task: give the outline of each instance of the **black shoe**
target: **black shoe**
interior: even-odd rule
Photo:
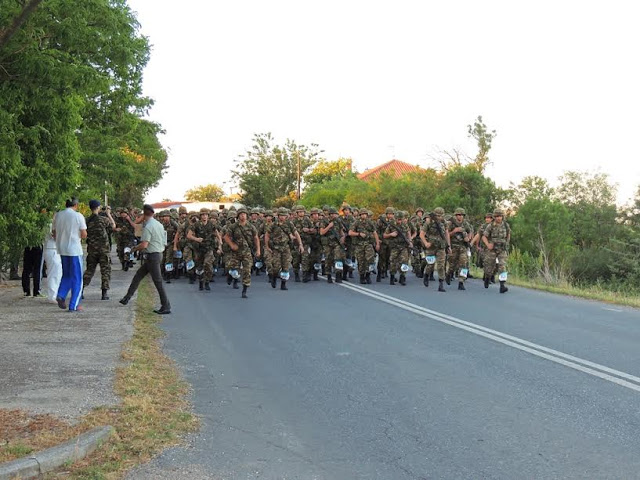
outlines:
[[[426,287],[430,286],[429,285],[429,275],[425,273],[423,276],[423,285]]]
[[[313,279],[314,281],[318,281],[319,280],[318,275],[318,271],[316,270],[314,270],[313,275]]]
[[[390,285],[395,285],[396,281],[395,276],[396,275],[392,274],[390,276]]]
[[[207,280],[204,285],[204,287],[206,291],[210,291],[211,290],[210,285],[210,284]]]
[[[348,276],[351,280],[352,279],[354,278],[353,271],[350,270]]]
[[[438,292],[445,292],[446,290],[444,289],[443,282],[444,284],[443,280],[439,280],[439,285]]]
[[[302,280],[300,280],[300,275],[298,270],[296,270],[294,274],[295,278],[295,282],[299,282],[298,283]]]
[[[370,273],[367,273],[365,276],[365,280],[367,284],[372,284],[371,276]]]
[[[302,282],[304,283],[308,283],[310,280],[310,273],[308,272],[303,272],[302,278]]]
[[[505,282],[504,281],[500,281],[500,293],[505,293],[509,290],[508,287],[505,286]]]
[[[459,282],[458,286],[458,290],[466,290],[466,289],[463,282]]]
[[[203,291],[204,287],[204,283],[203,281],[199,281],[199,290],[202,291]]]
[[[247,285],[243,285],[242,294],[242,298],[248,298],[247,293],[248,286]]]
[[[286,282],[285,280],[281,280],[281,285],[280,289],[283,290],[288,290],[287,285],[286,287]]]
[[[260,276],[261,274],[259,269],[256,269],[255,274],[255,276]],[[246,296],[246,292],[245,291],[243,298],[247,298]]]
[[[366,284],[365,275],[360,275],[360,278],[359,283],[362,284]]]
[[[129,297],[125,296],[125,297],[118,301],[123,305],[127,305],[130,299]]]
[[[109,296],[107,294],[108,290],[106,289],[102,289],[102,295],[101,300],[109,300]]]
[[[435,281],[435,277],[433,272],[431,272],[429,276],[429,280],[431,281]]]
[[[169,284],[171,283],[171,278],[168,276],[167,275],[166,283]]]
[[[171,310],[169,309],[165,309],[162,308],[154,310],[154,313],[161,315],[170,314],[171,312]]]
[[[84,300],[85,299],[84,294],[82,291],[81,296],[81,300]]]
[[[337,272],[336,275],[336,283],[342,283],[343,281],[342,272]]]
[[[495,284],[496,283],[495,279],[495,275],[491,276],[490,280],[491,284]]]
[[[331,283],[332,285],[333,281],[331,274],[330,273],[327,277],[327,281],[330,285]]]
[[[227,276],[227,285],[231,285],[233,281],[233,279],[231,275],[229,273]]]
[[[30,292],[24,292],[24,296],[27,297],[31,296]]]
[[[423,278],[423,272],[419,270],[416,273],[416,277],[419,278]]]
[[[129,267],[129,262],[125,262],[123,265],[123,271],[128,271]]]
[[[233,289],[239,289],[238,282],[237,278],[236,280],[235,278],[233,281]]]
[[[376,278],[376,282],[381,282],[381,274],[382,273],[378,272]]]
[[[446,275],[445,280],[448,286],[449,285],[451,284],[451,279],[452,275],[449,273],[447,274]]]
[[[271,275],[270,277],[270,281],[272,288],[276,289],[276,283],[277,279],[275,275]]]
[[[67,308],[65,299],[58,297],[56,299],[59,308],[64,309],[66,309]]]
[[[399,280],[400,285],[405,286],[406,284],[406,278],[404,274],[401,274]]]
[[[485,275],[484,278],[484,287],[486,290],[489,286],[490,281],[490,277]]]
[[[194,284],[195,282],[195,278],[192,276],[190,276],[189,279],[189,284]]]

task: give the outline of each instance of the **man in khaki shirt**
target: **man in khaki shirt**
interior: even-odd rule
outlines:
[[[151,205],[144,205],[143,209],[144,219],[144,226],[140,244],[132,250],[139,251],[143,250],[146,255],[146,259],[135,274],[127,293],[119,302],[125,306],[129,301],[137,289],[142,279],[150,272],[152,279],[160,297],[161,305],[160,309],[154,310],[155,313],[162,314],[167,314],[171,313],[171,306],[163,286],[161,270],[161,264],[164,250],[167,243],[166,232],[162,224],[153,218],[154,210]]]

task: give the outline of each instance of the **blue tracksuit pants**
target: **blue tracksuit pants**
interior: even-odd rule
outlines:
[[[57,297],[65,299],[71,290],[71,299],[69,305],[69,310],[76,310],[80,302],[83,285],[82,256],[61,256],[63,274],[58,291]]]

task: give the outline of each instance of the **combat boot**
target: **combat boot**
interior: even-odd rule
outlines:
[[[207,280],[206,282],[205,280],[204,287],[206,291],[210,291],[211,290],[210,285],[210,284]]]
[[[342,283],[343,281],[343,277],[342,272],[336,272],[336,283]]]
[[[283,290],[288,290],[287,286],[286,285],[287,282],[285,280],[281,280],[281,285],[280,289]]]
[[[333,283],[333,280],[331,274],[328,274],[327,277],[327,281],[329,284]]]
[[[109,296],[107,294],[108,290],[106,289],[102,289],[102,295],[101,300],[109,300]]]
[[[295,282],[299,283],[301,281],[300,278],[299,270],[296,269],[294,273],[294,276]]]
[[[439,280],[439,283],[438,292],[444,292],[446,291],[443,284],[444,284],[443,280]]]
[[[201,292],[204,288],[204,283],[201,279],[199,282],[199,289]]]
[[[248,286],[247,285],[243,285],[242,294],[242,298],[248,298],[247,293]]]
[[[313,274],[313,279],[314,281],[318,281],[319,280],[318,275],[318,271],[314,269]]]
[[[390,285],[395,285],[396,281],[395,276],[396,275],[392,274],[390,276]]]
[[[189,284],[194,284],[195,282],[195,274],[190,274],[189,279]]]
[[[406,277],[404,273],[402,273],[401,275],[400,273],[399,281],[400,285],[405,286],[406,284]]]
[[[371,284],[372,282],[371,278],[371,274],[369,273],[368,272],[365,276],[365,280],[367,284]]]
[[[447,285],[449,285],[451,284],[451,280],[452,276],[451,273],[447,273],[445,277],[445,282],[446,280]]]
[[[425,273],[424,272],[423,279],[423,283],[425,287],[428,287],[429,285],[429,274]]]
[[[486,275],[483,278],[484,283],[484,287],[486,290],[489,286],[490,281],[490,277]]]
[[[376,282],[380,282],[381,280],[381,274],[380,270],[378,270],[376,278]]]
[[[506,286],[504,281],[500,281],[500,293],[505,293],[509,290]]]
[[[497,283],[496,282],[495,279],[495,275],[492,275],[490,279],[490,283],[493,284]]]
[[[323,276],[326,275],[326,270],[325,263],[322,263],[322,265],[321,272]]]
[[[435,281],[434,272],[432,271],[429,275],[429,280],[431,281]]]
[[[166,277],[166,283],[169,284],[171,283],[171,277],[169,273]]]
[[[416,273],[416,277],[419,278],[423,278],[423,274],[424,275],[422,270],[417,270]]]
[[[229,273],[227,276],[227,285],[231,285],[233,280],[233,278]]]
[[[302,282],[304,283],[308,283],[310,280],[310,273],[306,271],[304,271],[302,277]]]
[[[466,289],[463,282],[459,282],[458,285],[458,290],[466,290]]]
[[[260,271],[261,270],[256,268],[255,271],[255,276],[259,276],[261,275]],[[243,298],[247,298],[246,295],[246,290],[244,288],[246,288],[247,287],[243,287],[243,294]]]
[[[365,275],[360,275],[360,284],[366,284]]]
[[[235,289],[239,289],[238,283],[238,279],[233,279],[233,288]]]

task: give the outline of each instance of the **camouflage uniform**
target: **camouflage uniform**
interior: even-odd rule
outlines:
[[[288,214],[287,209],[280,209],[278,212],[279,217],[278,221],[273,223],[266,229],[265,234],[269,234],[269,243],[268,247],[272,250],[271,269],[270,273],[271,277],[271,284],[275,289],[275,279],[279,276],[280,272],[288,272],[291,267],[292,255],[290,245],[290,236],[295,234],[297,230],[291,221],[287,219],[283,219],[284,215]]]
[[[265,221],[262,223],[261,228],[258,232],[261,248],[262,257],[264,266],[267,272],[272,272],[272,254],[265,249],[265,239],[264,235],[268,227],[273,224],[274,220],[274,216],[272,210],[265,210]]]
[[[421,229],[425,234],[426,241],[432,245],[426,249],[426,256],[436,256],[435,264],[426,264],[425,268],[423,281],[426,287],[428,285],[429,275],[434,271],[434,267],[437,272],[440,285],[439,290],[443,290],[442,283],[445,278],[445,267],[447,243],[446,237],[442,238],[446,231],[446,225],[444,220],[438,220],[434,218],[430,218],[426,220]],[[444,215],[444,210],[439,207],[433,210],[436,215]]]
[[[471,226],[464,217],[467,213],[461,207],[455,210],[454,215],[448,223],[448,230],[450,234],[451,246],[451,252],[449,258],[449,269],[446,278],[448,285],[456,273],[459,273],[461,269],[468,269],[469,252],[469,241],[465,240],[465,237],[470,239],[473,235],[473,230]],[[458,276],[460,290],[464,290],[464,282],[467,276]],[[453,230],[458,227],[464,230],[461,232],[452,233]],[[455,215],[463,215],[461,222]]]
[[[226,234],[239,248],[235,252],[231,251],[228,262],[227,268],[230,270],[241,270],[241,279],[244,287],[249,287],[251,284],[251,271],[253,264],[253,257],[252,252],[257,231],[254,225],[247,221],[243,226],[238,222],[226,224]],[[241,209],[238,211],[241,213],[247,210]]]
[[[391,207],[387,207],[385,214],[380,216],[377,223],[378,233],[381,241],[381,245],[379,253],[377,282],[382,278],[386,278],[386,275],[389,268],[389,263],[391,251],[390,243],[388,239],[384,239],[384,233],[389,225],[390,221],[387,216],[387,214],[395,214],[395,210]]]
[[[328,278],[328,282],[332,284],[332,279],[331,275],[332,269],[337,261],[344,262],[345,260],[345,251],[343,245],[341,244],[342,232],[342,225],[339,218],[333,215],[339,213],[332,207],[329,211],[329,218],[324,218],[320,226],[324,229],[327,228],[333,221],[333,227],[322,236],[326,239],[325,256],[326,270]],[[338,283],[342,283],[343,277],[342,272],[336,270],[336,280]]]
[[[117,253],[120,263],[124,265],[125,261],[124,249],[127,247],[132,247],[134,238],[134,229],[127,219],[122,217],[118,217],[114,219],[117,228],[121,229],[117,234]],[[126,210],[123,210],[123,212],[128,214]]]
[[[194,262],[195,249],[197,248],[195,243],[187,238],[189,232],[193,232],[198,216],[198,214],[194,212],[190,212],[188,218],[182,227],[182,234],[184,237],[184,245],[182,249],[183,253],[183,259],[185,263],[185,269],[190,278],[190,283],[195,282],[195,266],[188,270],[188,264],[193,261]]]
[[[296,282],[300,281],[300,270],[303,263],[303,255],[307,250],[308,244],[303,241],[303,246],[304,250],[303,253],[300,252],[297,240],[293,240],[292,257],[292,265]],[[303,235],[303,228],[308,217],[300,216],[299,212],[305,212],[304,206],[297,206],[293,208],[296,215],[292,222],[294,226],[299,233],[302,239],[304,240]]]
[[[103,297],[110,286],[111,269],[109,253],[109,233],[111,229],[111,222],[106,218],[97,214],[93,214],[86,219],[87,231],[87,266],[83,276],[83,287],[89,286],[98,264],[100,264],[101,276],[101,287],[103,291]]]
[[[355,221],[350,230],[359,234],[364,233],[366,237],[358,236],[352,237],[352,243],[354,247],[360,278],[360,283],[371,283],[369,266],[375,264],[375,248],[376,238],[374,234],[376,233],[376,224],[368,218],[368,213],[364,208],[361,212],[360,218]],[[366,217],[361,214],[367,213]]]
[[[486,238],[488,242],[493,244],[493,249],[489,250],[488,247],[485,258],[484,275],[484,285],[487,289],[491,278],[494,273],[497,259],[497,272],[502,273],[506,271],[507,249],[507,245],[510,231],[508,225],[504,220],[499,223],[495,220],[496,217],[503,217],[505,213],[497,209],[494,212],[494,221],[486,226],[483,233],[483,238]],[[504,293],[509,290],[505,285],[505,280],[500,280],[500,292]]]
[[[319,218],[313,219],[314,215],[318,214],[318,209],[312,207],[310,217],[305,217],[299,232],[303,241],[304,250],[302,256],[303,282],[309,282],[312,273],[314,280],[318,280],[318,271],[315,270],[314,265],[321,262],[322,249],[319,231],[320,226],[320,222]],[[311,229],[315,231],[305,233],[302,228]]]
[[[200,279],[207,284],[210,282],[213,276],[214,257],[214,253],[217,247],[217,226],[211,223],[208,217],[206,221],[201,219],[194,225],[193,232],[193,236],[204,239],[200,243],[196,243],[195,251],[196,255],[195,264],[196,262],[196,274],[200,275]],[[209,214],[208,209],[201,209],[201,214]]]
[[[420,207],[417,208],[414,216],[410,220],[410,231],[414,246],[411,261],[412,269],[418,278],[422,278],[424,269],[424,257],[422,245],[418,238],[420,230],[424,222],[423,215],[419,217],[418,212],[422,212],[424,215],[424,208]]]
[[[166,233],[167,239],[167,244],[163,255],[162,268],[164,269],[167,264],[171,264],[176,272],[178,267],[177,262],[174,262],[173,240],[179,227],[178,223],[172,219],[169,211],[164,209],[159,215]],[[170,277],[176,274],[173,273],[165,272],[166,279],[170,284]]]
[[[405,217],[404,212],[397,212],[396,217],[396,221],[390,223],[385,231],[386,235],[397,231],[399,235],[387,239],[391,249],[390,260],[390,284],[395,285],[395,275],[403,264],[408,264],[409,260],[410,238],[409,226],[402,221]],[[400,284],[405,286],[406,280],[405,272],[400,272]]]

